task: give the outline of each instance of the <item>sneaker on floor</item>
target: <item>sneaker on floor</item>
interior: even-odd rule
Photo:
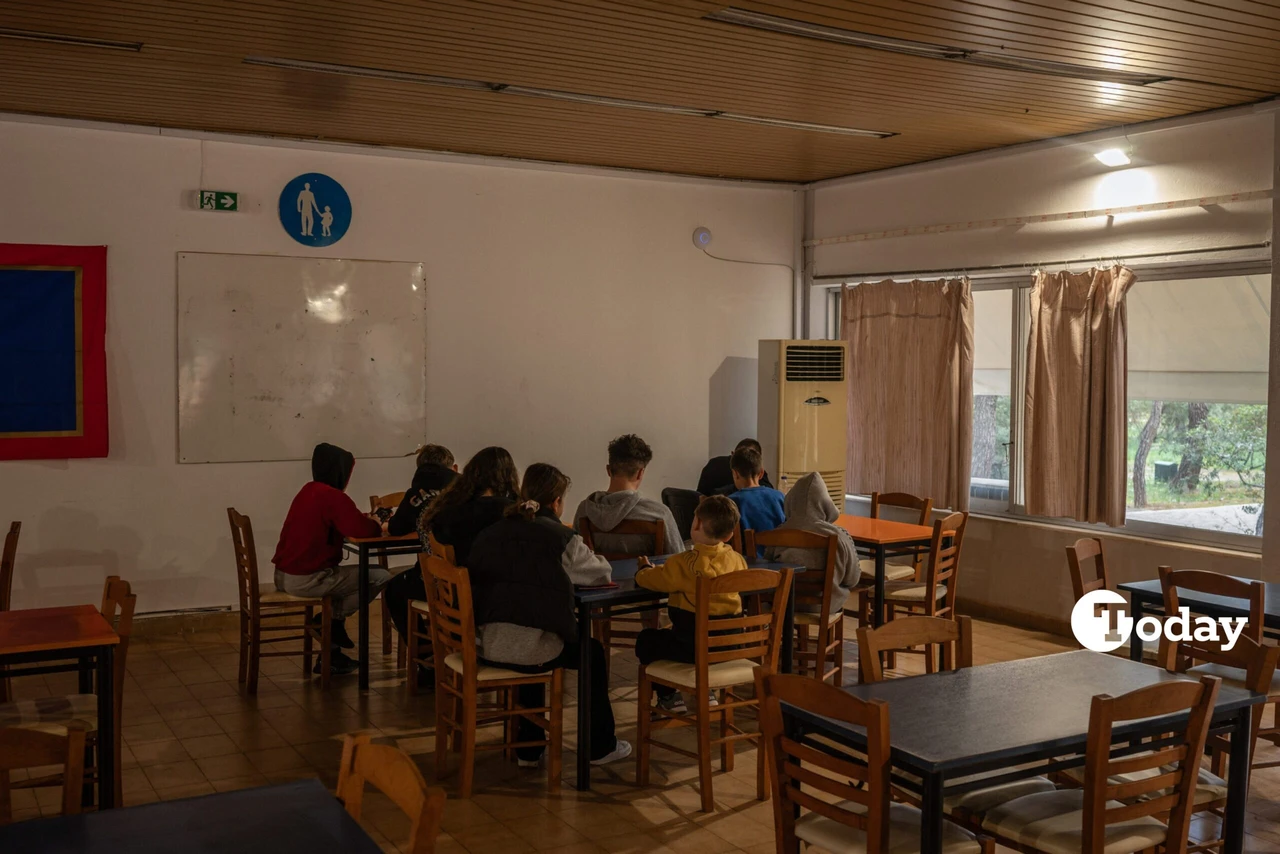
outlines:
[[[357,661],[337,651],[332,651],[330,658],[330,676],[341,676],[350,674],[356,672],[360,666]],[[312,672],[317,675],[321,673],[322,667],[322,661],[318,660],[314,666]]]
[[[517,758],[517,765],[521,768],[537,768],[541,767],[543,758],[541,756],[536,759],[528,760],[530,759]]]
[[[351,649],[356,646],[346,631],[344,622],[334,620],[331,624],[331,646],[336,649]],[[322,615],[318,614],[312,617],[310,621],[311,626],[317,631],[321,630],[322,622]]]
[[[718,698],[714,689],[709,692],[709,706],[718,706],[719,704]]]
[[[688,709],[682,694],[678,692],[673,692],[667,696],[655,695],[655,706],[660,710],[675,714],[684,715],[688,713]]]
[[[632,754],[632,746],[630,742],[618,738],[614,750],[605,756],[591,761],[590,765],[597,766],[607,764],[627,758]]]

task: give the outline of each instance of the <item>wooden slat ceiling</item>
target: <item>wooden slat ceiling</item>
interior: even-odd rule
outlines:
[[[737,8],[854,31],[1012,56],[1153,73],[1174,79],[1144,86],[1047,76],[856,47],[709,21],[703,17],[730,4],[699,0],[419,2],[408,0],[93,0],[0,0],[0,29],[142,44],[136,52],[0,37],[0,111],[410,147],[713,176],[806,181],[906,164],[983,149],[1262,100],[1280,92],[1280,5],[1254,0],[870,0],[858,3],[730,0]],[[244,64],[247,56],[311,61],[475,80],[897,133],[876,139],[506,94]]]

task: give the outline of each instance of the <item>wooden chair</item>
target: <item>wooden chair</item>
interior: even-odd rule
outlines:
[[[961,550],[968,513],[960,511],[935,522],[923,583],[910,581],[887,583],[885,593],[887,616],[890,621],[901,615],[917,615],[954,618]],[[925,650],[926,673],[935,673],[936,661]]]
[[[408,845],[400,849],[408,854],[433,854],[446,801],[444,790],[429,787],[415,762],[402,751],[390,746],[372,743],[369,735],[345,735],[336,793],[350,816],[358,821],[361,817],[365,784],[370,783],[389,798],[409,817],[411,824]]]
[[[445,776],[449,742],[462,753],[458,795],[465,799],[471,796],[476,750],[500,749],[509,752],[518,747],[545,746],[549,791],[556,792],[560,787],[562,753],[563,673],[562,667],[536,674],[527,674],[478,663],[472,595],[467,569],[451,565],[437,555],[426,557],[424,564],[432,630],[436,680],[436,745],[437,780]],[[521,686],[542,684],[549,695],[547,705],[535,708],[519,708],[508,695]],[[546,739],[519,743],[510,737],[516,719],[522,717],[546,731]],[[478,727],[503,723],[508,735],[501,743],[476,745]],[[497,692],[497,702],[480,706],[478,693]]]
[[[1198,681],[1161,682],[1117,697],[1102,694],[1093,698],[1086,751],[1084,787],[1026,796],[1005,803],[988,813],[983,825],[1003,845],[1025,852],[1079,851],[1088,854],[1131,854],[1157,850],[1171,854],[1186,854],[1193,801],[1199,766],[1220,681],[1212,677],[1203,677]],[[1113,727],[1122,722],[1173,715],[1190,711],[1186,727],[1160,740],[1157,748],[1136,752],[1127,739],[1113,744]]]
[[[240,613],[240,645],[238,682],[245,685],[247,694],[254,695],[257,691],[260,658],[302,655],[304,675],[309,677],[312,669],[313,641],[320,644],[321,688],[327,690],[330,680],[332,604],[330,597],[316,598],[298,597],[276,590],[273,584],[260,583],[251,520],[232,508],[227,508],[236,563]],[[283,644],[301,640],[302,650],[262,651],[263,643]],[[313,625],[312,618],[318,607],[321,617],[320,626]],[[290,621],[302,617],[301,624]]]
[[[21,529],[21,522],[13,521],[5,538],[3,550],[0,554],[0,613],[9,610],[11,606],[12,582],[18,541]],[[9,698],[8,689],[8,679],[4,675],[6,668],[0,665],[0,703],[7,702]]]
[[[98,730],[97,694],[75,694],[0,704],[0,726],[25,728],[60,737],[66,736],[68,726],[74,722],[83,729],[91,754],[103,737]],[[136,600],[129,583],[116,576],[110,576],[105,580],[101,609],[102,614],[120,638],[113,655],[113,708],[114,732],[110,734],[114,763],[114,807],[123,806],[121,739],[128,652]],[[13,788],[34,788],[63,785],[63,774],[58,773],[29,778]],[[88,767],[82,762],[81,770],[83,781],[90,783],[97,780],[97,766]]]
[[[77,720],[68,724],[63,735],[56,735],[23,728],[0,728],[0,826],[12,822],[12,805],[10,787],[10,771],[62,764],[62,815],[80,814],[84,768],[85,746],[85,727]]]
[[[917,807],[893,801],[890,780],[890,708],[881,700],[863,701],[833,686],[803,676],[778,674],[757,667],[757,696],[761,698],[760,721],[765,743],[760,752],[767,755],[774,804],[775,850],[780,854],[800,854],[801,842],[832,852],[850,851],[903,854],[919,851],[922,815]],[[812,712],[865,729],[867,744],[865,752],[857,753],[824,740],[822,750],[789,735],[782,704]],[[994,850],[992,841],[944,820],[941,850],[949,854],[988,854]]]
[[[394,627],[384,594],[382,600],[382,652],[384,656],[392,654],[392,639],[395,634]],[[406,493],[402,491],[379,496],[377,495],[370,496],[371,513],[376,513],[380,509],[388,509],[394,512],[403,500]],[[414,568],[417,563],[394,567],[389,566],[389,559],[384,553],[378,556],[378,566],[392,574],[393,576]],[[405,668],[406,648],[403,639],[396,646],[398,668]]]
[[[1066,547],[1066,551],[1071,577],[1074,599],[1077,601],[1087,593],[1097,589],[1114,590],[1105,562],[1102,541],[1097,538],[1081,538],[1071,545]],[[1085,571],[1092,560],[1092,577],[1085,579]]]
[[[836,686],[842,686],[844,630],[844,615],[842,610],[832,608],[832,581],[839,552],[839,537],[789,529],[777,529],[766,532],[747,531],[746,552],[755,555],[757,547],[806,549],[823,552],[822,569],[810,567],[795,576],[794,586],[795,628],[796,632],[794,654],[797,673],[807,674],[824,681],[831,679]]]
[[[881,654],[892,651],[909,651],[915,647],[924,647],[927,656],[938,660],[935,650],[940,654],[942,671],[951,671],[972,666],[972,626],[970,617],[960,616],[954,619],[926,616],[909,616],[886,623],[879,628],[861,627],[857,630],[860,683],[880,682],[885,678]]]
[[[915,523],[924,526],[929,525],[933,506],[932,498],[920,498],[908,493],[894,492],[886,493],[872,492],[869,518],[882,519],[882,509],[886,507],[898,508],[905,511],[914,511],[918,514]],[[860,562],[863,580],[858,591],[857,610],[859,625],[872,625],[871,612],[874,596],[873,590],[876,568],[874,558],[862,558]],[[922,580],[923,555],[918,554],[905,558],[896,556],[885,563],[885,582],[913,580]]]
[[[709,812],[714,809],[712,786],[712,745],[721,746],[721,771],[733,770],[734,742],[744,740],[759,742],[761,734],[744,731],[734,724],[734,712],[739,709],[758,706],[758,698],[745,698],[731,690],[737,686],[754,684],[754,667],[757,663],[771,670],[777,669],[784,613],[791,588],[791,569],[775,572],[768,570],[742,570],[696,581],[696,636],[695,664],[661,660],[639,668],[637,785],[648,785],[650,746],[656,746],[694,759],[698,762],[702,811]],[[708,611],[711,594],[764,593],[772,598],[772,609],[712,620]],[[693,695],[694,714],[680,714],[650,705],[655,683]],[[653,738],[652,730],[696,726],[697,752],[693,752]],[[757,797],[763,801],[766,795],[763,749],[757,749]],[[711,738],[712,717],[719,719],[719,737]],[[719,692],[718,705],[710,706],[711,691]]]
[[[585,515],[577,520],[578,530],[588,548],[610,561],[661,555],[665,542],[665,524],[662,520],[648,521],[626,520],[610,531],[598,530]],[[635,639],[642,629],[658,627],[658,611],[646,610],[625,616],[611,616],[611,609],[606,608],[602,618],[593,621],[593,635],[605,648],[606,672],[610,669],[611,649],[634,648]],[[635,553],[603,551],[596,546],[596,537],[600,534],[644,537],[652,542],[652,546],[647,552]]]
[[[1271,678],[1252,687],[1246,667],[1235,655],[1211,641],[1185,641],[1172,644],[1161,638],[1161,664],[1169,669],[1195,676],[1209,675],[1221,678],[1224,683],[1241,687],[1248,685],[1254,691],[1267,695],[1267,702],[1254,707],[1254,738],[1280,743],[1280,719],[1273,716],[1280,712],[1280,683]],[[1248,581],[1209,571],[1199,570],[1174,570],[1167,566],[1159,566],[1158,571],[1161,582],[1166,614],[1177,615],[1181,606],[1178,591],[1182,589],[1242,600],[1248,603],[1249,617],[1240,641],[1247,637],[1262,644],[1265,615],[1265,585],[1258,581]],[[1221,775],[1227,750],[1226,742],[1215,737],[1211,741],[1214,773]],[[1273,722],[1271,727],[1261,728],[1261,718],[1267,705],[1272,706]],[[1253,768],[1280,767],[1280,760],[1253,764]]]
[[[429,602],[422,600],[410,600],[407,607],[407,644],[406,676],[410,694],[415,694],[419,691],[417,668],[433,670],[435,665],[434,653],[431,638],[430,607]],[[428,552],[419,555],[419,564],[424,580],[427,578],[426,559],[430,554],[439,557],[452,566],[456,566],[455,553],[452,546],[442,544],[432,535],[428,533]]]

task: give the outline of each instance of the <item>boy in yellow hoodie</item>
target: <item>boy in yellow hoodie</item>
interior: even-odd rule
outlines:
[[[691,529],[692,549],[669,557],[663,565],[654,566],[645,558],[639,558],[641,568],[634,577],[637,586],[669,594],[668,612],[672,625],[671,629],[644,629],[636,638],[636,656],[645,665],[661,660],[695,663],[696,585],[699,577],[714,577],[748,568],[746,560],[728,544],[739,523],[739,512],[734,502],[724,495],[703,498],[695,513]],[[712,594],[708,611],[712,618],[738,615],[741,611],[741,600],[737,593]],[[656,704],[661,708],[680,714],[687,713],[687,707],[679,692],[666,686],[654,685]]]

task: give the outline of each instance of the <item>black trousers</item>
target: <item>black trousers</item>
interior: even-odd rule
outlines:
[[[641,664],[647,665],[660,660],[667,660],[690,664],[695,663],[696,657],[695,631],[696,627],[696,614],[682,609],[668,607],[668,615],[672,625],[671,629],[644,629],[637,636],[635,646],[637,658]],[[675,693],[675,689],[659,684],[653,684],[654,692],[661,698]],[[722,619],[713,615],[712,620]],[[724,632],[712,632],[712,634],[721,634]]]
[[[385,604],[390,609],[392,621],[401,638],[407,638],[407,614],[408,602],[412,600],[425,601],[427,597],[423,578],[420,568],[414,567],[393,577],[383,590]]]
[[[610,699],[604,649],[600,641],[588,638],[591,681],[591,696],[586,699],[580,697],[579,702],[590,701],[592,760],[603,758],[616,748],[615,721]],[[539,673],[556,667],[577,670],[580,663],[580,642],[565,644],[561,654],[554,659],[541,665],[520,665],[490,662],[497,666],[523,673]],[[532,708],[542,707],[545,702],[544,684],[520,686],[517,690],[517,702],[521,707]],[[545,731],[523,717],[517,723],[517,740],[532,741],[545,738]],[[543,747],[517,748],[518,758],[525,760],[537,760],[543,753]]]

